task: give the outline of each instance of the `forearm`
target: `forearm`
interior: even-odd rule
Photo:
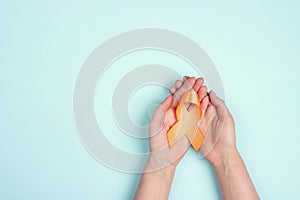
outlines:
[[[135,200],[145,200],[168,199],[170,190],[175,172],[175,167],[172,165],[152,172],[146,172],[142,174],[140,182],[135,196]],[[146,170],[152,163],[150,162],[153,162],[150,157],[145,167]]]
[[[259,197],[252,182],[248,173],[245,165],[240,155],[235,148],[224,160],[214,165],[214,167],[219,183],[222,194],[223,199],[228,200],[233,200],[238,199],[236,200],[253,199],[259,199]]]

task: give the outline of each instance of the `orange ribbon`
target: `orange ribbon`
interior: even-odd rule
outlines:
[[[195,151],[199,151],[200,148],[203,143],[204,139],[204,137],[198,127],[198,122],[201,118],[202,114],[202,112],[200,104],[200,100],[198,94],[194,91],[186,91],[188,92],[184,93],[177,108],[176,109],[176,115],[177,121],[167,133],[167,137],[170,148],[171,148],[184,136],[186,136],[190,142]],[[186,105],[190,105],[188,104],[193,104],[191,111],[187,109]]]

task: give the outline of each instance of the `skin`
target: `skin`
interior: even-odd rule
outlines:
[[[191,89],[197,92],[200,98],[203,115],[198,125],[199,128],[205,137],[205,141],[200,151],[212,165],[217,176],[223,199],[233,200],[238,199],[260,199],[251,180],[244,163],[236,147],[235,130],[234,120],[223,100],[219,99],[214,92],[207,93],[207,88],[203,85],[204,79],[184,76],[183,81],[177,80],[174,87],[169,89],[171,95],[165,99],[151,120],[149,132],[154,135],[149,140],[151,152],[156,152],[168,145],[166,137],[166,132],[173,126],[176,121],[175,110],[178,105],[178,101],[184,92]],[[190,146],[188,140],[184,137],[171,149],[167,148],[163,154],[158,153],[150,156],[145,167],[145,171],[142,175],[135,197],[136,200],[154,199],[168,199],[169,194],[176,168]],[[190,104],[189,109],[194,108]],[[165,166],[166,161],[169,165]],[[163,166],[158,169],[157,166]]]

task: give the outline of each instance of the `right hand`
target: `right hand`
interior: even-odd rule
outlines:
[[[201,105],[203,110],[203,117],[199,123],[199,127],[205,137],[204,143],[200,150],[201,152],[212,165],[216,165],[225,161],[232,153],[236,152],[235,124],[232,116],[228,109],[223,100],[217,97],[215,93],[212,91],[201,101]]]

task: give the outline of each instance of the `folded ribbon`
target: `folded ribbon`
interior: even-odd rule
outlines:
[[[176,115],[177,121],[171,128],[167,133],[167,137],[170,148],[172,148],[176,143],[178,141],[183,137],[186,136],[190,142],[195,151],[199,151],[200,148],[203,143],[204,139],[204,137],[198,127],[198,122],[201,118],[202,114],[199,97],[197,93],[194,91],[188,91],[183,94],[183,95],[177,108],[176,109]],[[188,104],[192,104],[191,110],[188,110],[186,105],[190,105]]]

